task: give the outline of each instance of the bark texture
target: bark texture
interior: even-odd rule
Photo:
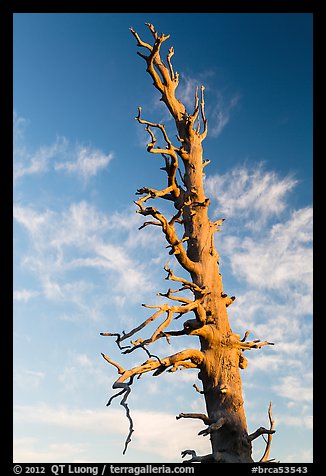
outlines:
[[[154,38],[152,43],[144,42],[134,30],[130,29],[138,44],[148,54],[138,51],[139,55],[145,60],[148,72],[175,122],[178,144],[173,145],[163,125],[143,119],[141,107],[135,119],[144,126],[149,135],[148,152],[162,155],[165,164],[163,168],[167,175],[167,183],[165,188],[158,190],[144,186],[136,191],[139,198],[135,202],[138,208],[137,213],[149,218],[140,228],[159,226],[167,240],[169,252],[189,274],[189,280],[176,276],[166,263],[167,280],[178,283],[179,287],[160,294],[168,299],[167,304],[155,306],[143,305],[155,311],[148,319],[127,333],[101,333],[106,336],[116,336],[116,342],[123,353],[129,353],[141,347],[149,357],[142,365],[126,370],[102,353],[106,361],[117,368],[119,376],[112,388],[120,390],[109,400],[122,395],[121,404],[125,409],[130,426],[125,445],[125,452],[134,429],[127,401],[134,377],[152,371],[155,377],[167,370],[173,372],[180,368],[200,368],[198,376],[201,381],[202,390],[195,384],[196,389],[205,399],[208,414],[180,413],[176,419],[189,418],[200,419],[206,427],[198,434],[210,437],[212,453],[199,457],[194,450],[185,450],[181,457],[190,456],[190,462],[239,463],[252,462],[252,440],[267,433],[266,449],[261,461],[267,461],[274,427],[270,406],[269,411],[270,429],[261,428],[248,435],[241,384],[240,369],[245,369],[247,362],[243,352],[272,344],[271,342],[256,340],[247,342],[249,330],[243,338],[233,332],[230,326],[227,309],[235,300],[234,296],[230,297],[224,292],[222,278],[219,268],[219,256],[214,243],[214,235],[220,228],[224,220],[211,221],[208,215],[209,199],[205,194],[203,183],[204,167],[210,162],[203,160],[202,143],[207,133],[207,120],[205,114],[204,87],[194,90],[194,109],[190,114],[175,94],[179,79],[178,73],[174,71],[171,59],[174,53],[173,47],[169,49],[164,63],[160,55],[161,46],[169,37],[156,31],[153,25],[146,24]],[[150,353],[148,346],[162,337],[168,340],[181,335],[195,335],[199,337],[200,349],[188,349],[162,359]],[[172,202],[175,210],[170,220],[148,202],[158,198]],[[129,341],[134,335],[156,319],[161,321],[151,337]],[[186,320],[180,330],[167,330],[173,318],[181,317],[189,312],[193,312],[193,318]],[[191,290],[194,299],[185,298],[181,293],[185,290]],[[158,136],[163,145],[157,146]],[[128,339],[129,345],[121,345]]]

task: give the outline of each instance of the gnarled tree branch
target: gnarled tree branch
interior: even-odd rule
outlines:
[[[239,347],[244,350],[258,349],[264,346],[269,345],[274,345],[274,343],[266,341],[263,342],[258,339],[251,342],[240,342]]]
[[[193,292],[196,297],[199,293],[199,295],[204,296],[208,294],[209,292],[206,287],[201,287],[199,286],[195,283],[187,280],[181,277],[177,277],[174,273],[171,268],[170,269],[167,262],[164,268],[168,274],[166,278],[164,279],[169,280],[171,280],[176,282],[180,282],[184,285],[183,286],[180,290],[184,290],[188,289]]]
[[[122,395],[124,395],[120,403],[125,409],[127,417],[129,421],[129,432],[125,444],[123,454],[125,454],[128,445],[131,440],[131,435],[134,430],[133,423],[127,401],[129,395],[131,391],[131,385],[135,376],[139,376],[150,371],[155,370],[153,376],[156,376],[168,369],[170,366],[173,373],[179,366],[183,366],[185,368],[197,368],[201,363],[204,357],[201,351],[194,349],[188,349],[167,357],[161,360],[153,359],[147,359],[144,363],[129,370],[125,370],[118,364],[104,354],[102,353],[103,358],[112,365],[117,368],[120,377],[116,380],[112,386],[113,389],[121,389],[117,394],[110,398],[108,405],[112,402],[113,398]],[[125,381],[129,379],[129,383]]]
[[[181,413],[175,417],[177,418],[175,419],[185,418],[198,419],[202,420],[204,424],[209,425],[213,423],[213,419],[212,421],[207,415],[199,413]]]
[[[184,460],[184,463],[192,462],[209,463],[216,463],[218,462],[220,458],[216,457],[214,454],[210,454],[202,456],[197,455],[196,451],[187,449],[187,450],[182,451],[181,454],[182,458],[183,458],[188,455],[190,455],[192,459]]]
[[[143,327],[154,320],[162,313],[166,312],[167,316],[165,320],[160,324],[149,339],[140,339],[132,343],[136,348],[139,344],[144,345],[148,345],[154,342],[165,335],[163,331],[171,322],[173,318],[173,314],[177,314],[176,319],[187,313],[191,311],[196,311],[196,315],[202,316],[203,311],[200,302],[203,298],[200,298],[194,301],[190,301],[185,304],[172,306],[165,304],[157,306],[158,305],[143,305],[144,307],[149,308],[157,308],[158,310],[154,315],[149,318],[143,323]],[[130,349],[124,353],[130,353],[133,349],[134,348]],[[204,323],[202,321],[202,326]]]
[[[247,350],[255,349],[259,349],[267,345],[274,345],[274,343],[273,342],[265,341],[261,341],[260,339],[256,339],[250,342],[246,342],[247,337],[251,331],[250,330],[245,333],[244,337],[240,340],[240,336],[237,334],[233,334],[231,338],[232,344],[244,351]],[[227,295],[224,295],[225,298],[228,298]]]
[[[168,64],[168,68],[165,66],[160,57],[160,48],[163,42],[169,38],[169,35],[163,35],[159,36],[152,24],[146,23],[154,37],[155,41],[153,46],[143,42],[133,28],[129,28],[131,32],[136,39],[138,46],[147,48],[151,53],[147,56],[137,52],[147,62],[147,71],[150,75],[152,77],[154,86],[162,93],[162,99],[165,103],[176,121],[182,121],[185,111],[185,107],[180,101],[175,98],[175,90],[178,84],[178,79],[179,75],[177,73],[173,74],[173,70],[171,60],[174,51],[169,50],[167,60]]]
[[[272,413],[272,402],[270,402],[268,413],[270,424],[270,429],[268,433],[266,447],[263,455],[261,459],[260,458],[260,462],[267,462],[270,451],[273,435],[274,432],[275,434],[274,427],[274,421]]]
[[[155,370],[159,369],[163,371],[176,364],[177,363],[189,361],[197,367],[200,365],[204,357],[202,352],[196,349],[187,349],[162,359],[161,359],[159,363],[156,359],[147,359],[144,363],[129,370],[123,370],[120,377],[116,381],[113,385],[113,388],[124,388],[125,382],[128,379],[135,376]],[[117,368],[119,375],[122,368],[111,359],[110,359],[104,354],[102,354],[103,358],[109,363]]]
[[[200,431],[198,434],[199,435],[207,436],[208,435],[215,431],[217,431],[225,424],[227,420],[225,417],[221,417],[216,421],[212,423],[205,429]]]
[[[249,440],[252,441],[260,436],[264,435],[265,434],[274,434],[275,432],[275,430],[269,430],[263,427],[261,427],[256,430],[256,431],[249,435],[248,436]]]
[[[180,196],[181,190],[176,181],[176,173],[178,169],[178,157],[177,153],[179,150],[177,147],[173,146],[166,132],[164,124],[154,123],[141,118],[141,106],[138,109],[138,114],[135,119],[141,124],[146,125],[146,131],[150,134],[151,140],[148,144],[147,147],[148,152],[153,153],[160,154],[164,157],[166,165],[163,169],[167,172],[168,178],[168,187],[162,191],[158,191],[153,189],[142,187],[144,188],[138,190],[138,193],[145,193],[149,194],[141,201],[145,201],[149,198],[155,198],[159,197],[166,198],[170,200],[175,200]],[[160,130],[166,143],[166,148],[164,149],[155,147],[157,140],[151,128],[156,128]],[[171,159],[167,158],[167,154]],[[168,195],[172,193],[172,197]]]
[[[200,390],[198,386],[196,385],[198,384],[193,384],[193,388],[199,393],[202,394],[206,393],[202,390]]]
[[[187,271],[191,272],[195,272],[198,266],[198,263],[196,263],[189,258],[186,251],[178,237],[175,231],[174,226],[170,224],[166,217],[155,208],[151,207],[144,208],[144,207],[141,201],[134,201],[139,207],[138,213],[146,216],[150,215],[161,223],[163,234],[164,232],[167,242],[172,246],[173,254],[175,254],[178,261]]]

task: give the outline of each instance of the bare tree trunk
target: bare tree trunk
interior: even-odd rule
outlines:
[[[202,149],[198,134],[188,138],[189,155],[185,165],[185,182],[191,203],[185,207],[183,215],[185,235],[189,237],[187,254],[190,259],[197,264],[196,269],[191,274],[193,282],[201,288],[205,288],[210,291],[201,302],[206,314],[206,324],[197,331],[200,336],[201,350],[204,356],[199,377],[202,382],[208,417],[212,423],[207,430],[210,435],[214,460],[221,462],[251,462],[251,444],[248,437],[246,420],[243,405],[241,380],[239,373],[239,366],[243,366],[242,350],[239,346],[239,336],[233,335],[228,319],[227,306],[234,301],[223,292],[222,276],[219,271],[218,255],[214,243],[214,234],[217,226],[209,220],[207,212],[209,201],[204,194],[202,183]]]
[[[268,441],[263,461],[267,460],[272,435],[274,431],[270,412],[271,429],[261,427],[249,436],[246,422],[239,369],[244,369],[248,363],[242,352],[272,343],[258,341],[246,342],[248,331],[243,338],[232,332],[226,308],[235,300],[224,292],[221,274],[219,270],[219,256],[214,243],[214,233],[220,230],[223,219],[212,222],[208,216],[209,199],[205,195],[203,185],[203,169],[210,162],[203,160],[202,142],[207,135],[207,121],[204,108],[204,86],[201,87],[200,98],[197,88],[194,95],[194,111],[189,115],[184,105],[174,96],[178,82],[178,73],[174,72],[171,60],[174,50],[170,48],[166,59],[167,67],[160,58],[160,46],[170,36],[158,35],[152,24],[146,24],[154,37],[153,46],[141,40],[138,34],[130,28],[139,46],[148,50],[150,55],[139,54],[146,61],[147,71],[152,78],[154,86],[160,91],[162,100],[174,118],[180,146],[174,146],[167,135],[164,125],[150,122],[141,118],[141,107],[135,120],[145,125],[151,139],[147,147],[148,152],[161,154],[165,161],[164,169],[167,174],[167,188],[160,190],[144,187],[136,191],[141,197],[135,202],[139,208],[137,212],[153,219],[144,223],[141,228],[152,225],[161,227],[170,248],[170,255],[174,255],[179,263],[191,275],[191,281],[180,278],[166,265],[167,279],[182,284],[180,289],[174,290],[170,288],[166,294],[159,294],[178,303],[144,307],[158,309],[155,313],[129,333],[116,334],[106,333],[101,335],[115,335],[120,349],[126,354],[142,346],[150,358],[140,366],[126,370],[102,353],[105,360],[116,367],[120,376],[112,387],[121,390],[109,400],[108,406],[117,395],[123,395],[121,402],[131,425],[124,450],[132,438],[133,426],[127,400],[135,376],[154,370],[154,377],[166,370],[175,372],[179,367],[200,369],[199,376],[203,390],[196,388],[205,398],[207,414],[180,413],[177,418],[196,418],[202,420],[207,427],[198,434],[210,436],[212,451],[210,455],[198,456],[194,450],[185,450],[181,456],[190,455],[193,462],[243,463],[252,462],[252,440],[264,434],[268,434]],[[188,349],[163,359],[158,358],[148,351],[147,347],[158,339],[176,337],[182,335],[198,335],[200,342],[200,350]],[[151,337],[131,342],[132,346],[121,347],[121,343],[161,316],[166,313],[166,318],[157,328]],[[178,212],[169,220],[154,207],[146,206],[147,200],[159,198],[171,201]],[[194,318],[185,321],[181,330],[167,331],[175,313],[180,317],[189,312],[194,312]],[[156,147],[157,139],[153,130],[160,132],[165,143],[164,149]],[[192,291],[194,300],[186,299],[179,293],[186,289]],[[179,239],[175,228],[177,224],[183,228],[183,237]],[[177,181],[178,168],[181,176],[182,186]],[[179,158],[183,165],[183,173],[179,168]]]

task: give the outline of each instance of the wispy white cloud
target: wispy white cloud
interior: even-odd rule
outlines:
[[[84,200],[76,203],[71,203],[67,209],[48,216],[52,219],[48,224],[51,228],[51,234],[49,234],[49,244],[56,248],[72,245],[76,247],[84,246],[88,245],[92,247],[92,243],[102,237],[109,228],[109,219],[107,215],[99,210],[93,205]]]
[[[273,171],[268,171],[264,170],[264,164],[261,162],[250,167],[245,164],[234,168],[222,175],[216,175],[208,176],[205,180],[205,189],[209,197],[218,202],[217,210],[224,218],[235,217],[241,220],[241,225],[247,227],[259,229],[270,217],[279,217],[286,207],[289,192],[292,191],[297,182],[294,178],[290,177],[281,178]]]
[[[266,348],[264,353],[260,352],[254,353],[247,356],[249,364],[246,371],[248,375],[258,372],[260,376],[265,372],[270,374],[275,373],[281,370],[284,366],[284,354],[278,350],[280,349],[278,347],[267,353]],[[293,355],[292,357],[288,357],[286,362],[287,370],[290,371],[297,371],[302,368],[302,362]],[[276,345],[278,346],[278,342]]]
[[[288,463],[306,463],[313,462],[313,449],[311,448],[309,449],[303,450],[298,453],[290,453],[283,459]]]
[[[43,173],[50,169],[51,162],[57,157],[67,151],[68,143],[67,139],[64,137],[58,137],[53,144],[39,147],[35,152],[26,152],[23,154],[21,149],[20,151],[20,157],[18,160],[14,160],[14,166],[13,173],[14,181],[25,176]],[[15,153],[15,146],[14,148],[14,155]]]
[[[37,211],[31,207],[14,204],[13,209],[13,216],[16,221],[25,227],[30,234],[33,239],[39,237],[43,230],[43,229],[47,227],[53,216],[53,212],[49,210],[42,212]]]
[[[110,216],[109,223],[109,229],[119,233],[123,232],[125,238],[124,242],[128,249],[135,251],[140,249],[145,250],[151,250],[155,251],[156,259],[161,260],[161,255],[160,250],[166,251],[165,250],[166,243],[160,228],[155,226],[149,226],[144,229],[140,230],[139,229],[146,219],[136,212],[137,208],[134,204],[132,207],[128,207],[121,212],[115,212]]]
[[[313,416],[311,415],[302,415],[298,416],[286,415],[281,415],[279,416],[278,417],[278,423],[279,425],[283,424],[291,427],[300,428],[306,428],[312,430],[313,428]]]
[[[26,129],[28,125],[29,121],[25,118],[22,116],[20,116],[14,109],[13,114],[13,134],[14,142],[19,142],[24,139]]]
[[[61,170],[66,171],[71,174],[75,174],[80,177],[85,181],[96,175],[97,173],[106,168],[113,158],[113,153],[105,154],[101,150],[94,149],[87,147],[83,147],[79,146],[75,153],[75,157],[71,160],[60,162],[55,162],[54,169],[58,171]]]
[[[286,352],[294,345],[298,346],[298,351],[303,352],[308,343],[300,340],[309,336],[311,331],[312,299],[312,295],[309,289],[306,289],[301,302],[300,297],[296,298],[296,294],[284,289],[284,295],[264,287],[261,287],[255,290],[242,291],[236,300],[229,312],[233,324],[239,331],[244,333],[247,329],[252,329],[254,333],[254,338],[272,340],[277,343],[277,349],[280,350],[279,345],[281,346],[282,352]],[[309,331],[305,330],[306,325]]]
[[[284,293],[289,291],[293,288],[297,291],[303,289],[304,295],[311,294],[312,290],[312,220],[313,215],[311,206],[293,212],[288,220],[281,224],[277,224],[267,231],[265,236],[240,238],[235,236],[226,238],[224,242],[224,250],[229,258],[233,274],[257,289],[261,288],[277,290]]]
[[[290,289],[293,300],[292,309],[303,309],[311,311],[312,277],[312,237],[313,215],[312,207],[308,206],[297,210],[290,210],[288,203],[289,194],[298,182],[290,177],[282,178],[273,172],[264,170],[263,163],[249,168],[245,165],[236,167],[224,175],[208,177],[205,181],[206,190],[214,205],[215,199],[218,204],[219,216],[231,219],[226,222],[228,234],[220,236],[218,246],[221,255],[231,267],[232,274],[239,279],[244,280],[251,288],[251,294],[261,289],[276,290],[284,296]],[[263,297],[258,298],[251,296],[249,305],[253,311]],[[264,303],[266,309],[269,303]],[[236,220],[236,227],[232,226]]]
[[[68,394],[74,394],[81,391],[85,388],[85,384],[91,380],[94,386],[97,383],[101,385],[107,380],[107,371],[106,367],[99,365],[99,357],[95,360],[91,359],[86,353],[81,353],[73,352],[70,356],[69,361],[60,371],[58,375],[58,379],[60,383],[61,390],[64,390]]]
[[[29,388],[29,390],[39,388],[41,383],[45,377],[45,373],[42,371],[27,369],[15,368],[13,379],[15,384],[21,389]]]
[[[113,158],[113,152],[105,153],[91,146],[85,146],[80,144],[72,145],[66,137],[62,136],[58,136],[53,143],[40,146],[34,150],[30,150],[27,146],[25,140],[26,129],[28,122],[26,119],[20,116],[14,110],[14,121],[13,125],[14,129],[14,161],[13,174],[14,182],[24,177],[29,176],[36,175],[51,171],[63,171],[82,179],[85,183],[107,167]]]
[[[274,390],[283,397],[295,402],[312,402],[313,396],[312,377],[311,372],[305,375],[303,379],[295,375],[285,376],[280,379],[278,383],[274,386]]]
[[[55,440],[39,442],[34,438],[27,436],[23,438],[16,438],[14,442],[14,461],[37,462],[70,462],[74,461],[93,462],[91,454],[94,452],[89,451],[90,439],[101,449],[101,440],[111,441],[113,437],[117,447],[104,445],[101,451],[97,452],[97,462],[122,461],[116,453],[119,444],[123,447],[125,438],[128,430],[125,415],[122,411],[113,407],[105,410],[97,410],[86,408],[69,408],[65,406],[52,406],[42,403],[31,405],[19,405],[14,408],[14,420],[18,428],[22,425],[33,428],[34,423],[42,426],[51,428],[51,432],[61,439],[57,444]],[[137,454],[141,455],[146,452],[148,456],[137,460],[142,462],[157,460],[166,461],[168,457],[169,462],[182,462],[181,453],[185,448],[194,448],[194,437],[202,428],[202,423],[193,419],[176,421],[175,415],[167,412],[144,411],[133,408],[132,415],[135,430],[132,436],[132,441],[123,460],[127,463]],[[312,419],[310,415],[277,415],[277,429],[281,432],[284,425],[292,428],[312,428]],[[210,444],[207,438],[196,438],[195,447],[198,454],[206,454],[210,452]],[[308,449],[306,456],[292,453],[292,459],[287,459],[283,457],[283,461],[297,461],[302,456],[302,461],[310,461],[311,455]],[[70,441],[78,432],[78,443],[64,444],[64,435],[69,435]],[[257,455],[261,457],[261,450],[254,448]],[[42,449],[37,453],[36,448],[38,443]],[[198,412],[202,408],[195,408]]]
[[[107,298],[112,297],[116,291],[119,294],[128,292],[128,300],[133,299],[144,291],[152,290],[152,284],[146,273],[146,263],[141,262],[133,256],[132,247],[129,243],[129,233],[122,238],[121,229],[117,235],[112,235],[114,228],[108,216],[86,201],[82,201],[77,203],[73,203],[66,209],[61,212],[51,210],[39,211],[31,207],[20,205],[14,205],[14,219],[29,232],[31,247],[29,253],[23,258],[22,263],[25,267],[37,275],[42,286],[44,296],[48,299],[55,300],[66,300],[79,306],[81,310],[87,307],[87,297],[94,288],[93,282],[79,279],[72,282],[67,273],[75,269],[93,269],[99,272],[98,278],[110,278],[110,294]],[[23,296],[18,294],[18,298]]]
[[[120,440],[122,448],[128,430],[126,418],[123,412],[114,408],[106,410],[80,409],[61,407],[53,407],[43,404],[36,405],[24,405],[16,406],[14,410],[14,419],[17,425],[21,424],[28,425],[35,423],[46,425],[66,431],[78,431],[79,441],[82,434],[88,441],[91,434],[93,439],[114,436],[116,440]],[[135,430],[132,436],[133,446],[131,452],[147,452],[154,459],[158,457],[168,458],[170,462],[181,462],[181,450],[193,446],[193,438],[202,428],[202,422],[194,420],[177,421],[173,413],[146,411],[134,409],[132,415]],[[209,440],[202,438],[195,442],[199,453],[205,454],[209,452]],[[16,445],[16,451],[14,457],[15,461],[22,461],[21,452],[21,445]],[[106,454],[101,455],[104,461],[115,455],[109,454],[106,448]],[[52,462],[57,461],[55,453]],[[128,462],[128,451],[125,458]],[[76,454],[71,456],[76,460]],[[39,462],[38,458],[33,462]]]
[[[14,463],[29,462],[40,462],[44,463],[49,462],[63,462],[78,463],[87,462],[83,460],[86,456],[87,444],[80,443],[60,442],[47,444],[39,439],[34,437],[25,437],[21,438],[14,438],[13,447]]]
[[[39,293],[38,291],[23,289],[19,289],[21,290],[14,290],[13,295],[13,297],[14,301],[23,302],[27,302],[31,299],[36,297],[40,294]]]

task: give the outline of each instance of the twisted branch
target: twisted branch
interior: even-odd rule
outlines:
[[[196,293],[197,293],[203,296],[209,293],[205,287],[202,288],[193,282],[192,282],[180,277],[177,277],[174,273],[171,268],[170,269],[167,262],[164,267],[165,271],[167,271],[168,275],[165,279],[167,280],[171,280],[177,282],[181,282],[184,286],[179,290],[183,290],[187,289],[191,290],[194,294],[196,297]]]
[[[143,47],[149,50],[150,54],[146,56],[139,52],[136,53],[144,59],[145,59],[147,66],[147,71],[150,75],[152,77],[154,86],[162,93],[162,99],[166,104],[174,118],[177,120],[181,120],[183,115],[185,112],[185,108],[183,104],[174,97],[174,92],[178,84],[179,73],[174,73],[171,61],[174,52],[173,48],[170,48],[167,57],[168,68],[166,67],[160,57],[160,48],[163,42],[169,38],[169,35],[162,34],[159,36],[153,25],[149,23],[144,23],[148,27],[153,35],[155,41],[153,46],[150,45],[141,40],[137,32],[130,27],[131,32],[136,39],[138,47]]]
[[[222,417],[215,421],[209,425],[206,429],[202,430],[197,434],[200,435],[206,436],[214,432],[219,430],[227,421],[227,419],[223,417]]]
[[[196,385],[198,384],[193,384],[193,388],[199,393],[202,394],[206,393],[202,390],[200,390],[198,386]]]
[[[214,432],[219,430],[227,421],[228,420],[224,417],[219,418],[218,420],[209,418],[207,415],[199,413],[180,413],[176,418],[176,419],[185,418],[198,419],[202,420],[205,425],[208,427],[198,433],[198,435],[201,435],[206,436]]]
[[[169,38],[169,35],[163,35],[159,36],[155,30],[152,24],[145,23],[153,34],[155,41],[153,46],[150,45],[141,40],[137,32],[131,27],[130,30],[134,37],[136,38],[138,46],[143,47],[149,50],[150,54],[147,56],[139,52],[136,53],[146,60],[147,66],[147,70],[151,76],[154,82],[154,86],[161,92],[164,93],[164,86],[167,82],[167,71],[165,66],[161,62],[159,54],[160,47],[163,42]],[[163,77],[164,85],[159,75],[154,67],[154,63]]]
[[[143,204],[141,200],[135,202],[139,207],[138,213],[144,216],[151,216],[157,220],[161,224],[163,232],[167,241],[172,247],[171,254],[175,254],[178,261],[184,269],[190,272],[195,272],[199,264],[194,262],[187,256],[187,253],[181,241],[178,237],[175,231],[173,224],[170,223],[163,214],[159,212],[156,208],[150,207],[144,208]]]
[[[205,114],[205,109],[204,92],[205,88],[202,84],[201,89],[201,100],[199,105],[198,86],[196,87],[195,92],[195,102],[194,111],[192,115],[188,115],[187,119],[188,123],[188,129],[189,135],[193,135],[195,132],[199,137],[201,142],[204,140],[207,134],[207,120]],[[200,110],[201,119],[203,123],[203,130],[201,134],[200,132],[201,122],[199,118],[199,112]],[[197,118],[197,126],[194,130],[194,124]],[[203,164],[203,167],[207,165],[209,161]]]
[[[191,459],[185,460],[184,463],[192,462],[209,463],[217,463],[220,459],[221,458],[216,458],[215,455],[211,454],[202,456],[197,455],[196,451],[187,449],[183,451],[182,450],[181,455],[183,459],[186,455],[191,455]]]
[[[168,293],[157,293],[157,296],[160,296],[168,298],[168,299],[180,302],[187,304],[189,304],[194,301],[192,301],[186,298],[179,296],[180,297],[174,296],[172,295],[183,290],[181,287],[181,289],[173,290],[170,287],[167,292]]]
[[[170,73],[171,80],[176,81],[174,82],[178,81],[178,73],[176,72],[174,72],[173,67],[171,62],[171,58],[174,54],[174,48],[172,47],[170,47],[169,51],[168,49],[167,61]]]
[[[246,342],[246,339],[251,331],[252,330],[247,330],[243,338],[240,341],[240,337],[238,334],[234,334],[231,338],[234,345],[240,348],[242,351],[254,349],[259,349],[264,346],[269,345],[274,345],[274,343],[273,342],[265,341],[261,341],[260,339],[256,339],[250,342]],[[224,295],[225,298],[228,299],[227,295]]]
[[[155,359],[147,359],[144,363],[129,370],[125,370],[118,364],[104,354],[102,354],[103,358],[109,363],[119,369],[118,373],[122,375],[113,383],[113,388],[125,388],[126,384],[125,381],[135,376],[155,370],[161,370],[163,371],[176,364],[180,365],[184,363],[186,367],[189,360],[193,365],[193,367],[198,367],[204,359],[204,356],[202,352],[196,349],[187,349],[162,359],[159,362]]]
[[[207,293],[206,288],[201,288],[195,284],[182,278],[177,277],[170,268],[167,263],[164,268],[168,273],[167,280],[171,280],[182,283],[184,286],[176,290],[168,289],[167,293],[158,293],[157,296],[162,296],[174,301],[181,303],[180,305],[172,305],[167,304],[157,305],[152,305],[142,304],[143,307],[151,309],[157,309],[155,312],[140,324],[128,332],[122,331],[122,333],[110,333],[112,332],[99,333],[103,336],[115,336],[118,347],[125,354],[133,352],[136,348],[142,348],[147,352],[150,357],[155,357],[161,362],[159,358],[148,352],[145,346],[150,344],[163,337],[169,341],[169,336],[177,336],[189,334],[193,332],[197,332],[206,323],[206,314],[201,302],[203,298]],[[132,347],[130,345],[122,346],[121,343],[141,330],[166,312],[166,318],[156,329],[150,338],[146,339],[139,339],[135,341],[131,341]],[[176,319],[191,311],[195,313],[196,319],[189,320],[184,323],[184,330],[166,332],[165,330],[172,321],[174,314],[177,314]],[[180,296],[174,296],[173,294],[178,293],[189,288],[195,295],[194,301]],[[110,359],[102,354],[107,361],[115,365]],[[122,373],[123,369],[117,366],[119,373]]]
[[[145,129],[149,134],[151,139],[147,146],[147,151],[151,153],[163,155],[166,165],[165,169],[168,176],[168,187],[161,191],[148,188],[143,188],[138,190],[138,194],[147,193],[148,195],[140,200],[145,201],[149,198],[155,198],[159,197],[166,198],[170,200],[174,200],[180,196],[181,190],[176,181],[176,173],[178,169],[178,157],[177,153],[179,150],[177,147],[173,146],[166,132],[164,124],[154,123],[141,118],[141,106],[138,109],[138,114],[135,119],[141,124],[147,125]],[[160,130],[166,143],[166,149],[158,148],[154,148],[157,141],[151,127],[156,128]],[[173,197],[168,196],[169,192]],[[169,161],[167,154],[171,160]]]
[[[256,431],[249,435],[248,436],[249,440],[252,441],[260,436],[264,435],[265,434],[274,434],[275,432],[275,430],[269,430],[263,427],[261,427],[256,430]]]
[[[178,420],[182,418],[187,418],[198,419],[202,420],[204,424],[209,425],[213,423],[213,419],[212,421],[207,415],[199,413],[181,413],[175,417]]]
[[[124,455],[131,440],[131,436],[134,430],[133,421],[131,417],[127,401],[129,395],[131,391],[131,386],[136,375],[140,376],[144,373],[155,370],[153,376],[156,376],[163,372],[170,367],[171,367],[170,371],[175,372],[179,366],[186,368],[198,368],[204,357],[201,351],[194,349],[188,349],[165,358],[159,361],[155,359],[149,359],[142,364],[129,370],[125,370],[118,364],[104,354],[102,353],[103,358],[112,365],[117,368],[118,372],[121,376],[116,380],[112,386],[113,389],[121,389],[118,393],[112,396],[108,401],[107,406],[111,404],[112,400],[118,396],[123,395],[123,397],[120,403],[125,409],[127,419],[129,420],[129,431],[125,443],[123,453]]]
[[[202,141],[206,138],[207,132],[207,123],[208,123],[207,119],[205,115],[205,111],[204,107],[205,107],[204,95],[204,91],[205,87],[203,86],[201,86],[201,101],[200,105],[201,115],[203,123],[203,131],[200,135],[200,140]],[[203,164],[203,166],[207,165],[207,163],[205,164]]]
[[[269,345],[274,345],[274,343],[266,341],[263,342],[258,339],[251,342],[241,342],[239,343],[239,347],[244,350],[258,349],[264,346]]]
[[[268,432],[268,434],[266,446],[264,453],[261,459],[260,458],[260,462],[268,462],[268,458],[270,451],[273,435],[274,432],[275,434],[274,427],[274,422],[275,424],[272,414],[272,402],[270,402],[268,413],[270,424],[270,429]]]
[[[155,314],[146,320],[141,326],[144,327],[150,322],[157,318],[162,313],[166,312],[167,316],[165,320],[159,325],[150,338],[145,340],[140,338],[136,341],[132,343],[135,347],[129,350],[126,350],[125,353],[129,353],[140,344],[143,345],[148,345],[154,342],[160,338],[165,336],[165,333],[162,331],[171,323],[174,314],[177,314],[176,319],[187,313],[191,311],[197,311],[197,315],[201,316],[204,311],[200,303],[202,299],[202,297],[194,301],[190,301],[185,304],[180,305],[172,306],[165,304],[157,306],[147,305],[143,304],[144,307],[152,309],[158,309]]]
[[[161,99],[166,105],[176,122],[181,143],[186,136],[192,136],[196,133],[199,138],[200,142],[204,140],[207,134],[207,120],[205,115],[204,86],[201,86],[201,100],[199,105],[198,88],[195,93],[195,106],[193,114],[187,114],[186,109],[183,103],[175,97],[175,90],[179,83],[179,74],[174,71],[171,60],[174,53],[173,46],[168,50],[167,59],[167,67],[162,61],[160,55],[160,49],[163,42],[168,39],[170,35],[158,34],[153,25],[149,23],[145,23],[151,32],[154,38],[154,44],[153,46],[141,40],[137,32],[132,28],[129,29],[137,41],[138,46],[149,50],[150,54],[147,55],[137,52],[138,55],[145,59],[147,66],[146,70],[152,78],[154,85],[162,95]],[[194,123],[200,111],[201,119],[203,123],[203,132],[199,132],[200,124],[196,130],[193,129]],[[180,149],[180,155],[186,158],[186,151]]]

